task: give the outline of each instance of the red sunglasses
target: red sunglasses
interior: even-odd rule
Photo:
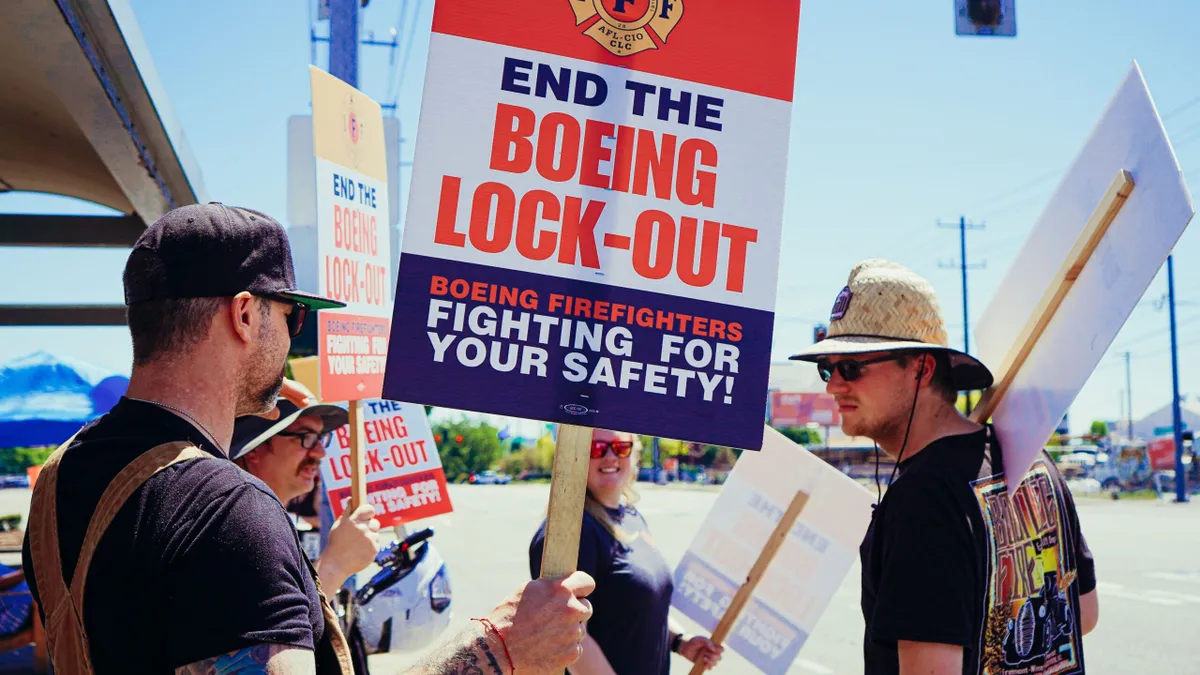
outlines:
[[[630,456],[633,448],[633,441],[611,441],[593,440],[591,446],[590,455],[592,459],[597,459],[601,458],[605,455],[608,448],[612,448],[613,455],[619,458],[625,458]]]

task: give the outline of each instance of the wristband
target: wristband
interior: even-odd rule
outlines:
[[[516,671],[515,667],[505,641],[502,635],[492,622],[486,618],[472,618],[471,621],[478,621],[497,636],[500,641],[511,670],[514,674]]]
[[[679,653],[679,648],[683,638],[683,633],[677,633],[672,639],[670,647],[670,651],[674,653]]]

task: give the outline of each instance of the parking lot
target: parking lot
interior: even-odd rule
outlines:
[[[1179,505],[1163,502],[1080,498],[1080,514],[1085,534],[1096,556],[1100,580],[1101,618],[1099,627],[1084,640],[1089,673],[1109,674],[1148,673],[1200,673],[1200,644],[1195,635],[1200,614],[1200,504]],[[448,562],[454,591],[452,632],[465,626],[471,616],[480,616],[528,576],[527,545],[545,512],[548,485],[514,484],[505,486],[452,486],[450,495],[456,512],[422,523],[436,529],[434,540]],[[790,672],[823,674],[862,673],[861,640],[863,624],[858,605],[858,567],[853,568]],[[639,484],[643,497],[642,506],[658,543],[673,566],[681,557],[717,495],[715,488]],[[422,654],[372,656],[372,673],[394,673],[417,661]],[[716,672],[737,675],[758,672],[739,656],[730,652]],[[687,673],[689,664],[677,657],[672,672]],[[692,629],[695,625],[680,617]]]
[[[1117,675],[1130,673],[1189,674],[1200,672],[1200,642],[1196,636],[1200,613],[1200,503],[1183,505],[1151,500],[1112,501],[1105,497],[1079,498],[1081,522],[1097,560],[1102,616],[1097,630],[1084,639],[1088,673]],[[451,485],[450,492],[455,512],[419,523],[435,529],[434,541],[447,561],[453,589],[453,620],[445,636],[464,627],[471,616],[481,616],[528,577],[527,547],[532,534],[544,516],[549,485],[516,483],[508,485]],[[858,607],[858,567],[853,568],[842,583],[825,615],[789,672],[810,674],[861,673],[861,638],[863,623]],[[717,496],[716,487],[642,485],[641,506],[669,563],[676,564]],[[371,658],[373,675],[396,673],[419,660],[423,653],[378,655]],[[0,512],[27,514],[29,490],[0,490]],[[758,672],[736,654],[730,652],[716,672],[737,675]],[[673,672],[688,673],[688,664],[677,657]],[[685,626],[694,629],[695,625],[680,616]],[[14,556],[5,556],[7,564],[17,562]]]

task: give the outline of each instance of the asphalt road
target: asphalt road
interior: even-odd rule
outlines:
[[[1081,498],[1079,510],[1084,532],[1096,557],[1100,581],[1101,619],[1098,628],[1084,640],[1089,674],[1153,673],[1200,673],[1200,515],[1200,504],[1181,505],[1149,501],[1112,501],[1106,498]],[[450,491],[455,513],[426,522],[436,530],[434,540],[447,560],[452,579],[454,619],[445,636],[464,627],[471,616],[481,616],[528,577],[527,544],[545,512],[548,485],[515,485],[503,486],[453,486]],[[823,618],[789,672],[824,675],[862,672],[861,651],[862,620],[858,605],[858,566],[850,571]],[[642,508],[670,564],[677,564],[715,498],[716,490],[642,485]],[[372,656],[372,675],[400,673],[424,654]],[[737,654],[729,652],[716,672],[735,675],[759,672]],[[672,672],[687,673],[690,664],[676,656]],[[677,614],[684,625],[695,630],[695,624]]]
[[[1200,671],[1200,504],[1179,505],[1165,502],[1080,498],[1080,516],[1085,533],[1096,557],[1100,581],[1101,615],[1099,627],[1084,640],[1089,673],[1102,675],[1135,673],[1182,674]],[[482,616],[528,577],[527,545],[544,515],[549,486],[517,484],[505,486],[451,486],[455,513],[421,522],[435,529],[434,541],[448,562],[453,590],[453,620],[443,638],[463,628],[471,616]],[[789,672],[807,674],[862,673],[860,649],[863,624],[858,608],[858,568],[851,569],[820,623]],[[676,564],[717,496],[713,488],[664,487],[642,484],[642,508],[669,563]],[[400,673],[424,653],[372,656],[372,675]],[[0,513],[28,512],[29,490],[0,490]],[[729,652],[716,672],[734,675],[758,672],[737,654]],[[688,673],[688,664],[676,656],[673,673]],[[687,618],[677,616],[686,627],[697,628]],[[17,562],[6,555],[3,562]]]

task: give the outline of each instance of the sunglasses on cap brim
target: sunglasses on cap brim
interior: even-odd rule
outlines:
[[[591,446],[590,455],[592,459],[598,459],[603,457],[608,449],[611,448],[613,455],[619,458],[625,458],[630,456],[633,448],[633,441],[611,441],[593,440]]]
[[[277,295],[268,294],[259,296],[291,307],[291,311],[287,314],[287,327],[290,337],[294,338],[298,336],[302,330],[307,314],[309,310],[308,306],[293,299]]]
[[[891,354],[886,356],[863,360],[848,359],[834,362],[827,358],[819,359],[816,363],[819,375],[824,382],[829,383],[835,370],[845,382],[852,382],[858,380],[862,375],[863,367],[872,364],[900,359],[901,354]]]

